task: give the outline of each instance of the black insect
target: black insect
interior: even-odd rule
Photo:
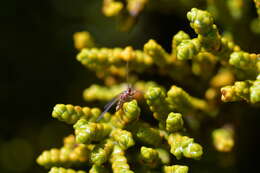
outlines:
[[[128,83],[127,85],[127,89],[122,92],[115,97],[108,103],[104,106],[104,110],[101,114],[97,119],[96,121],[98,121],[103,118],[104,114],[115,104],[117,103],[116,110],[117,111],[121,109],[124,103],[132,100],[137,91],[131,86]],[[128,81],[128,61],[127,64],[127,68],[126,66],[127,72],[127,83]]]

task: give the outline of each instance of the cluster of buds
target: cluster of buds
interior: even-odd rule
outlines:
[[[118,15],[118,14],[124,12],[122,11],[126,11],[128,12],[130,16],[134,17],[138,16],[141,11],[142,11],[145,6],[145,4],[150,0],[126,0],[126,4],[124,7],[124,4],[122,2],[113,0],[103,0],[103,13],[108,17],[110,17]]]
[[[203,147],[192,138],[187,136],[190,130],[184,126],[199,127],[202,120],[218,116],[221,108],[219,97],[225,102],[245,100],[250,103],[255,104],[260,103],[260,60],[259,55],[244,52],[230,40],[220,35],[211,14],[205,11],[194,8],[187,14],[190,25],[198,36],[192,39],[182,30],[172,37],[172,50],[169,54],[154,40],[149,40],[144,46],[143,50],[135,50],[129,46],[125,48],[93,48],[93,39],[86,33],[79,33],[75,36],[76,48],[81,50],[77,56],[77,60],[81,62],[85,67],[95,71],[97,75],[103,79],[111,79],[111,76],[124,77],[127,73],[125,66],[126,61],[132,65],[130,69],[138,73],[152,72],[156,70],[156,74],[181,83],[185,86],[195,86],[205,93],[205,99],[193,94],[189,94],[186,90],[174,84],[168,89],[154,82],[144,82],[137,78],[133,80],[133,87],[139,91],[139,95],[126,101],[118,99],[122,105],[113,114],[107,113],[102,114],[100,108],[95,108],[58,104],[54,107],[52,116],[57,119],[73,126],[75,133],[64,140],[64,146],[59,149],[53,149],[43,152],[37,159],[38,164],[50,169],[50,173],[83,173],[88,169],[90,173],[103,173],[107,172],[120,173],[147,172],[182,173],[188,173],[188,166],[180,165],[172,165],[172,158],[179,160],[184,157],[197,160],[202,157]],[[93,85],[84,90],[83,96],[86,101],[107,101],[118,95],[126,85],[116,82],[107,86]],[[234,144],[234,131],[227,129],[217,129],[212,133],[214,144],[217,150],[226,152],[231,150]],[[123,9],[121,2],[110,0],[104,0],[104,12],[108,15],[112,15]],[[132,8],[137,8],[135,2],[146,4],[146,0],[127,0],[130,13],[135,13]],[[86,170],[76,172],[68,167],[78,167]],[[201,83],[211,87],[201,88]],[[101,114],[103,119],[98,120]],[[152,117],[156,120],[151,123]],[[235,81],[239,78],[243,81]],[[199,76],[201,81],[197,82]]]
[[[45,151],[38,157],[37,162],[41,165],[47,168],[51,168],[50,172],[65,172],[71,169],[64,169],[73,166],[93,165],[90,171],[95,169],[96,173],[98,170],[109,169],[105,166],[107,162],[111,163],[112,169],[115,173],[124,171],[128,172],[132,172],[127,157],[134,157],[137,155],[138,159],[131,161],[137,164],[143,164],[143,169],[151,170],[165,169],[167,168],[162,167],[165,163],[169,164],[169,155],[164,145],[168,142],[171,149],[171,153],[179,159],[181,158],[181,153],[176,153],[177,149],[179,151],[183,150],[185,157],[197,159],[202,155],[202,147],[198,144],[194,143],[192,139],[185,136],[174,139],[175,133],[171,133],[177,131],[181,132],[183,128],[183,122],[181,114],[169,113],[167,120],[167,128],[165,129],[151,126],[147,123],[140,120],[141,112],[136,100],[132,100],[132,101],[124,103],[123,107],[113,115],[108,114],[99,122],[94,122],[101,113],[97,108],[82,108],[78,106],[66,105],[59,104],[54,107],[53,113],[53,117],[69,124],[74,124],[75,134],[69,136],[64,139],[64,146],[59,149],[52,149],[48,151]],[[135,146],[140,147],[139,154],[134,153],[130,156],[126,155],[128,148],[132,148]],[[176,169],[183,166],[175,165]],[[183,149],[178,149],[178,147],[182,147]],[[192,146],[196,144],[196,148]],[[188,172],[186,168],[184,172]],[[153,146],[157,148],[148,147]],[[161,149],[157,147],[162,147]]]

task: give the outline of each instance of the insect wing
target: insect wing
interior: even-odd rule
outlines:
[[[115,104],[116,101],[118,101],[119,97],[120,94],[116,96],[112,99],[104,106],[104,110],[108,109],[107,108],[107,107],[111,107],[111,103],[112,105]]]
[[[108,113],[108,111],[119,99],[119,97],[117,96],[115,97],[108,103],[104,106],[104,110],[101,114],[97,119],[96,121],[98,121],[103,118],[104,115],[107,111]]]

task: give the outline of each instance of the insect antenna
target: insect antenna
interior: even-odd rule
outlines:
[[[126,67],[126,78],[127,88],[130,88],[131,86],[130,82],[129,81],[129,60],[127,60]]]
[[[127,59],[126,68],[126,79],[127,87],[129,88],[128,74],[129,63]]]

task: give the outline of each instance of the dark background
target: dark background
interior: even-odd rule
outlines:
[[[4,1],[1,10],[1,14],[4,18],[1,25],[1,61],[4,76],[1,82],[1,106],[0,147],[0,172],[48,172],[34,162],[36,158],[43,150],[61,146],[62,138],[72,131],[71,127],[51,118],[52,109],[55,104],[60,103],[78,105],[86,105],[82,98],[82,91],[91,84],[102,82],[95,78],[94,73],[89,71],[76,61],[75,57],[77,53],[73,46],[72,36],[74,32],[85,30],[89,31],[94,37],[97,43],[105,47],[110,47],[132,45],[140,49],[152,37],[170,52],[172,36],[181,29],[195,36],[183,14],[182,18],[174,13],[161,13],[157,11],[148,11],[141,15],[136,27],[128,33],[119,32],[117,28],[119,24],[118,20],[104,17],[101,12],[101,0],[69,0],[17,1]],[[205,158],[196,162],[189,172],[248,172],[257,166],[257,153],[259,146],[259,109],[253,108],[249,116],[246,111],[244,116],[236,117],[241,122],[237,131],[237,144],[233,153],[224,157],[214,151],[208,154],[205,149]],[[253,36],[249,34],[249,39],[244,42],[238,40],[243,50],[259,53],[259,47],[253,40],[260,40],[258,35]],[[232,157],[235,162],[227,167],[223,165],[218,157],[223,158]],[[257,16],[253,11],[252,16]]]

